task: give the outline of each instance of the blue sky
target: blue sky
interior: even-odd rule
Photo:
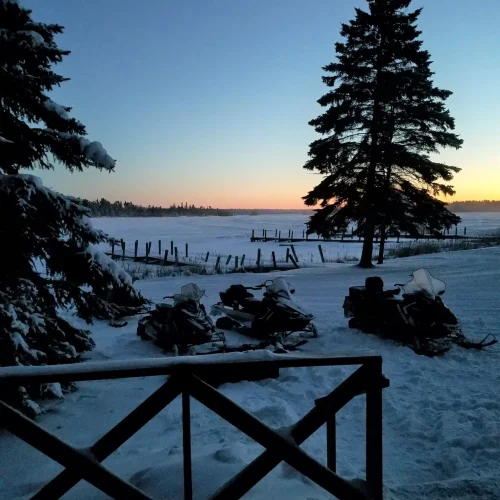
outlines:
[[[318,136],[307,122],[321,112],[317,100],[327,89],[321,82],[322,66],[334,60],[334,43],[339,40],[340,23],[352,19],[355,6],[365,6],[362,0],[132,0],[22,0],[31,9],[36,20],[62,24],[66,29],[57,42],[73,52],[57,69],[71,80],[54,93],[54,101],[74,107],[72,114],[86,125],[90,140],[99,140],[118,162],[115,174],[92,171],[71,175],[61,168],[41,175],[45,183],[62,192],[92,199],[100,197],[163,205],[181,201],[223,207],[260,207],[301,208],[301,197],[319,181],[319,177],[303,170],[309,143]],[[416,0],[413,7],[425,7],[419,24],[425,48],[431,52],[437,85],[455,92],[448,102],[459,133],[466,142],[461,150],[442,152],[441,159],[464,169],[456,178],[457,199],[500,198],[500,98],[500,2],[496,0]]]

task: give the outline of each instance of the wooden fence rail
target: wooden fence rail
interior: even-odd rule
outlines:
[[[264,351],[249,353],[108,362],[91,362],[74,365],[0,368],[0,384],[14,386],[35,383],[109,379],[144,376],[170,375],[165,383],[88,449],[76,449],[0,400],[0,425],[66,468],[34,495],[33,499],[52,499],[61,497],[83,479],[113,498],[146,499],[150,497],[100,464],[178,396],[182,395],[182,420],[184,476],[184,500],[192,500],[193,488],[191,464],[191,429],[190,398],[193,397],[264,447],[266,450],[210,497],[219,500],[240,498],[283,461],[339,499],[368,499],[381,500],[383,495],[382,466],[382,390],[390,384],[382,373],[382,358],[378,356],[359,356],[281,355]],[[219,392],[213,385],[224,381],[224,376],[235,370],[242,374],[263,370],[310,366],[338,366],[342,365],[361,365],[355,372],[325,397],[315,401],[315,406],[284,434],[282,430],[274,430]],[[362,488],[336,474],[336,441],[335,414],[354,398],[366,393],[366,480]],[[327,423],[327,466],[322,464],[301,449],[300,444]]]

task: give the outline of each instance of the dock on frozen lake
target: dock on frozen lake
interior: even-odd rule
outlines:
[[[363,241],[362,235],[356,235],[354,229],[348,232],[334,234],[328,238],[321,237],[319,234],[308,234],[305,230],[298,234],[292,230],[285,231],[277,230],[269,230],[263,229],[260,237],[258,232],[252,230],[250,242],[278,242],[289,243],[314,241],[327,242],[339,242],[346,243]],[[386,240],[391,239],[395,239],[398,243],[400,239],[423,240],[449,240],[470,239],[467,235],[467,229],[465,226],[463,235],[458,235],[458,228],[455,228],[454,234],[450,234],[450,231],[444,230],[440,233],[423,233],[419,235],[405,233],[393,234],[391,233],[387,235]],[[376,243],[380,239],[380,235],[375,234],[375,239]]]

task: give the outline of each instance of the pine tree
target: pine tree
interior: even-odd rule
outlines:
[[[341,34],[346,40],[336,44],[337,61],[322,68],[331,75],[323,76],[323,81],[331,90],[317,101],[327,111],[309,123],[324,137],[310,144],[309,159],[304,168],[324,174],[323,181],[303,198],[308,206],[320,205],[308,223],[308,232],[317,232],[326,236],[345,229],[351,221],[357,223],[357,232],[365,237],[360,266],[369,268],[372,264],[373,242],[376,230],[385,235],[389,229],[416,231],[418,226],[428,226],[435,230],[457,223],[459,219],[448,211],[445,205],[434,197],[439,194],[454,195],[454,189],[447,184],[459,168],[432,161],[429,156],[441,147],[461,148],[462,140],[453,133],[454,121],[443,103],[452,93],[433,86],[430,54],[423,49],[416,23],[422,9],[407,11],[412,0],[367,0],[368,11],[357,8],[355,19],[342,25]]]
[[[46,94],[66,80],[51,70],[69,52],[58,49],[53,36],[62,32],[62,26],[35,22],[31,17],[31,12],[13,1],[0,0],[0,296],[0,366],[69,363],[77,361],[81,353],[90,350],[94,344],[88,331],[74,326],[63,311],[74,312],[89,323],[94,318],[113,318],[136,311],[145,301],[133,288],[131,278],[93,245],[110,240],[105,234],[93,228],[88,209],[75,198],[62,195],[44,187],[39,178],[20,172],[27,169],[52,169],[56,162],[75,172],[91,166],[111,171],[116,163],[98,142],[89,142],[85,137],[84,125],[69,116],[70,108],[56,104]],[[38,407],[30,398],[44,394],[62,395],[59,384],[27,387],[1,397],[13,398],[27,413],[36,413]]]

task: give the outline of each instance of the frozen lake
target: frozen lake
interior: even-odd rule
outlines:
[[[116,238],[125,240],[127,251],[133,251],[135,240],[139,240],[140,254],[144,254],[145,242],[152,242],[151,255],[158,255],[158,240],[162,240],[162,249],[170,249],[171,240],[178,247],[179,255],[184,255],[186,242],[189,244],[189,255],[193,257],[205,255],[209,251],[211,256],[218,255],[226,256],[245,255],[247,263],[255,260],[258,248],[261,248],[263,261],[269,261],[272,250],[280,260],[284,258],[288,244],[273,242],[249,242],[253,229],[258,237],[265,228],[269,235],[281,230],[283,236],[288,235],[288,230],[293,230],[296,237],[302,237],[308,215],[273,215],[218,217],[214,216],[202,217],[181,217],[137,218],[120,217],[112,218],[93,218],[94,225]],[[500,213],[462,213],[462,223],[458,227],[458,234],[463,234],[466,226],[468,235],[478,235],[500,230]],[[356,242],[344,243],[321,243],[327,260],[333,260],[337,258],[358,257],[361,249],[361,244]],[[296,250],[301,262],[315,262],[319,261],[318,244],[313,237],[312,241],[296,243]]]

